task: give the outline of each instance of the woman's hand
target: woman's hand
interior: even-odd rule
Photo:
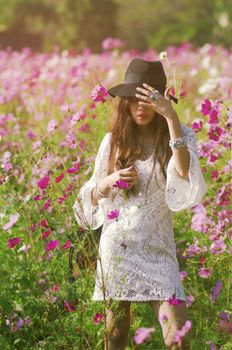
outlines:
[[[129,189],[133,188],[136,183],[138,182],[139,178],[137,173],[133,166],[132,164],[132,166],[122,169],[119,170],[109,175],[102,181],[101,188],[103,188],[103,186],[106,186],[107,188],[111,188],[115,182],[119,180],[123,180],[127,182],[129,186],[128,187],[127,189]]]
[[[178,116],[175,110],[173,109],[171,100],[166,96],[168,96],[168,92],[170,88],[167,88],[164,95],[160,94],[158,90],[156,90],[151,86],[147,84],[143,83],[144,88],[137,87],[136,90],[144,94],[138,94],[140,93],[135,94],[136,97],[145,101],[147,102],[139,101],[139,105],[144,106],[150,108],[161,115],[168,120],[173,120],[177,118],[178,118]],[[157,94],[157,98],[155,101],[149,97],[149,96],[151,92],[156,92]]]

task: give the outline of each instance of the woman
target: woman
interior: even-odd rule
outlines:
[[[172,105],[171,100],[177,102],[176,98],[168,94],[166,87],[166,77],[161,61],[148,62],[136,57],[130,63],[126,72],[124,82],[108,90],[111,96],[119,98],[117,114],[110,132],[106,133],[101,143],[96,157],[93,175],[81,188],[73,208],[78,223],[82,226],[89,224],[93,230],[103,225],[99,248],[99,257],[97,261],[96,282],[92,300],[108,300],[107,326],[110,331],[109,350],[126,348],[130,324],[130,306],[132,301],[143,302],[147,301],[161,324],[165,345],[171,349],[175,332],[183,326],[187,318],[186,298],[180,278],[172,224],[172,212],[190,208],[200,203],[207,190],[206,184],[199,165],[195,133],[192,129],[181,123]],[[116,320],[116,314],[110,306],[111,300],[118,300],[118,307],[121,317]],[[125,181],[129,187],[123,191],[120,187],[114,187],[118,180]],[[172,305],[167,301],[171,298],[178,299],[180,304]],[[168,317],[168,322],[161,322],[163,313]],[[186,342],[183,349],[190,349]]]

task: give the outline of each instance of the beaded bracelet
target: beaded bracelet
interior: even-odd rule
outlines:
[[[172,150],[175,150],[179,148],[184,147],[187,143],[187,139],[186,135],[185,135],[181,137],[173,140],[169,140],[169,145]]]
[[[100,191],[99,186],[99,184],[97,183],[95,187],[96,191],[96,192],[99,197],[106,198],[109,196],[104,194]]]

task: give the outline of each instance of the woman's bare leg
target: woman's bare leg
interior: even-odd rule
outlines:
[[[166,301],[148,301],[153,310],[155,315],[157,318],[162,328],[162,331],[165,344],[167,348],[172,350],[177,349],[177,344],[173,342],[173,339],[177,330],[181,329],[185,323],[188,318],[188,313],[186,303],[181,304],[177,305],[171,305]],[[189,334],[187,334],[183,340],[181,350],[190,350],[189,339]],[[165,322],[162,322],[162,316],[164,315],[169,319]]]
[[[106,326],[109,333],[108,350],[123,350],[127,347],[128,335],[130,327],[130,309],[131,301],[119,301],[118,304],[117,309],[112,310],[109,305],[106,309]]]

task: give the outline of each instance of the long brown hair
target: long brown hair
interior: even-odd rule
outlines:
[[[135,135],[138,133],[138,127],[132,118],[129,106],[131,99],[130,97],[115,97],[120,100],[117,104],[117,108],[110,126],[109,132],[112,132],[111,149],[108,166],[108,175],[115,171],[131,166],[135,160],[140,159],[142,150]],[[169,145],[170,135],[166,119],[156,112],[156,117],[151,121],[149,125],[154,136],[153,165],[151,176],[152,177],[155,167],[156,161],[160,163],[160,168],[166,181],[166,171],[168,162],[172,155]],[[157,182],[156,174],[155,176],[156,182]]]

